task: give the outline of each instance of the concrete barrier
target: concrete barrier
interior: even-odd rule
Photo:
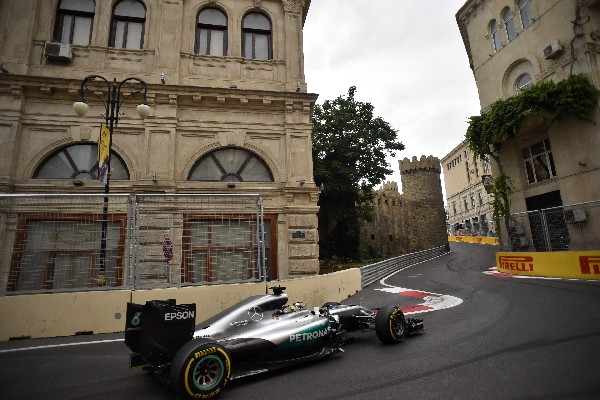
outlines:
[[[85,332],[101,333],[116,332],[124,329],[124,321],[126,306],[131,297],[131,292],[127,290],[115,290],[113,291],[99,291],[9,296],[0,297],[0,341],[4,341],[14,338],[26,337],[37,338],[67,336]]]
[[[128,290],[99,291],[7,296],[0,297],[0,342],[18,338],[42,338],[74,335],[80,333],[107,333],[122,332],[124,328],[127,302],[144,303],[149,300],[158,299],[176,299],[178,303],[197,303],[197,323],[219,312],[240,300],[252,295],[266,294],[270,287],[279,285],[287,287],[290,303],[298,301],[306,301],[309,307],[320,306],[327,301],[340,301],[361,290],[361,272],[356,268],[325,275],[263,283],[234,284],[132,291]]]
[[[289,302],[306,301],[309,308],[318,307],[322,306],[327,301],[339,302],[360,291],[361,289],[361,272],[359,268],[354,268],[325,275],[313,276],[304,278],[284,280],[270,283],[269,287],[280,285],[286,287],[285,291],[289,297]]]
[[[499,241],[498,237],[490,237],[484,236],[482,237],[478,236],[472,237],[474,236],[448,236],[448,241],[451,242],[473,243],[482,244],[495,245],[499,245]]]
[[[592,280],[600,280],[600,251],[584,251],[578,252],[574,251],[560,252],[500,252],[496,253],[496,266],[498,271],[505,273],[516,275],[579,279]]]

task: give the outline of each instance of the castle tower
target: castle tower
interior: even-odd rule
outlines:
[[[403,204],[402,211],[405,231],[408,243],[408,252],[413,252],[440,246],[447,245],[446,219],[440,175],[441,171],[440,159],[432,156],[426,157],[422,155],[419,161],[415,156],[410,161],[407,157],[399,162],[401,176]]]

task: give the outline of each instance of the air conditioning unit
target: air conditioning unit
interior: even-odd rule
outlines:
[[[573,208],[575,209],[565,210],[564,212],[564,216],[565,222],[570,224],[575,223],[585,222],[587,220],[587,216],[585,210],[583,209]]]
[[[53,61],[64,62],[68,62],[72,60],[72,50],[70,44],[53,43],[47,42],[44,45],[44,54],[49,60]]]
[[[551,59],[556,57],[561,54],[563,50],[562,46],[558,40],[553,40],[550,44],[543,49],[543,52],[545,59]]]

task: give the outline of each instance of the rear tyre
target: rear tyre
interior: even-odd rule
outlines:
[[[382,343],[391,344],[402,341],[406,334],[407,330],[407,325],[404,314],[398,306],[386,306],[379,309],[375,319],[375,330],[378,338]]]
[[[189,398],[212,398],[219,394],[230,378],[231,368],[230,356],[225,348],[217,343],[212,341],[201,339],[197,339],[189,342],[180,348],[173,359],[170,369],[170,383],[182,397]]]

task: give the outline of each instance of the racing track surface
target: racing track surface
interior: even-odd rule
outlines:
[[[318,362],[276,372],[241,379],[230,383],[219,398],[231,400],[262,399],[534,399],[600,399],[600,282],[509,278],[484,274],[494,263],[494,246],[452,243],[450,254],[409,268],[370,286],[344,302],[376,307],[386,304],[398,304],[408,312],[428,311],[421,314],[425,321],[426,332],[396,345],[381,345],[373,332],[359,332],[343,354],[337,354]],[[121,340],[122,334],[0,343],[0,398],[5,399],[175,399],[175,394],[140,371],[127,369],[128,352]]]

